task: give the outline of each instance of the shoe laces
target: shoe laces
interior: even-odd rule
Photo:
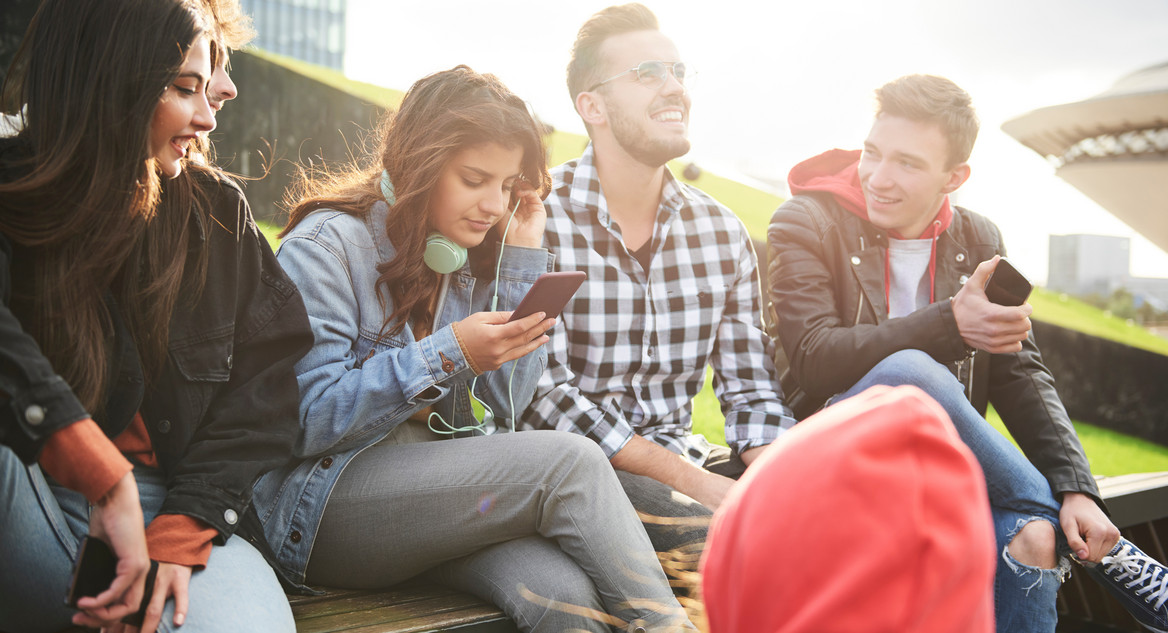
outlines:
[[[1145,602],[1150,604],[1154,600],[1154,609],[1160,609],[1168,600],[1168,571],[1156,561],[1128,544],[1124,544],[1116,555],[1104,556],[1101,561],[1104,566],[1104,573],[1114,575],[1116,582],[1132,579],[1124,585],[1130,589],[1138,586],[1134,593],[1138,596],[1146,595]]]

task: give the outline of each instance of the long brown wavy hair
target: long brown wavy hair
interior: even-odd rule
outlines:
[[[14,244],[11,309],[82,403],[95,417],[100,413],[108,380],[114,302],[127,323],[149,378],[165,361],[169,318],[179,294],[189,239],[190,215],[198,210],[192,189],[178,184],[165,190],[170,204],[159,206],[163,191],[156,162],[151,156],[148,142],[153,115],[166,88],[176,79],[189,48],[208,29],[200,7],[185,0],[45,0],[34,16],[4,84],[4,110],[23,110],[23,128],[17,137],[3,142],[3,166],[9,177],[0,187],[0,231]]]
[[[550,190],[551,180],[546,167],[546,153],[539,124],[529,112],[526,103],[491,74],[479,74],[464,65],[433,74],[416,82],[405,95],[399,111],[385,115],[379,126],[379,148],[374,156],[357,159],[339,171],[305,170],[284,199],[291,217],[281,236],[286,234],[310,213],[326,208],[364,217],[376,202],[383,200],[380,183],[382,169],[389,173],[394,186],[396,200],[390,207],[385,228],[397,252],[393,260],[378,264],[377,292],[388,291],[394,307],[381,330],[389,335],[399,333],[409,321],[430,323],[432,317],[429,299],[440,278],[422,262],[426,238],[431,230],[430,198],[445,166],[460,149],[487,142],[524,149],[520,174],[543,196]]]

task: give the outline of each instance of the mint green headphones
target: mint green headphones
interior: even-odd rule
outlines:
[[[431,232],[427,237],[423,260],[430,269],[440,274],[449,274],[463,267],[467,260],[467,250],[438,232]],[[395,202],[394,186],[387,171],[383,170],[380,183],[382,193],[387,203],[391,205]]]
[[[438,232],[431,232],[427,238],[423,259],[430,269],[440,274],[446,275],[459,269],[467,262],[467,250]],[[472,380],[469,390],[469,396],[483,407],[484,413],[482,421],[470,426],[456,427],[447,422],[436,412],[431,412],[427,419],[427,424],[431,431],[445,435],[453,435],[460,432],[482,431],[484,426],[494,421],[494,412],[488,404],[480,399],[474,392],[478,376]],[[498,281],[506,235],[519,205],[518,200],[505,227],[496,268],[495,290],[491,303],[491,311],[496,310],[498,301]],[[387,203],[392,205],[395,201],[394,187],[388,172],[383,170],[380,183],[382,193]],[[512,366],[508,381],[508,397],[512,412],[514,410],[512,383],[514,372],[518,365],[517,361],[512,361]],[[510,430],[514,433],[515,421],[513,417],[509,421]],[[433,422],[436,418],[442,427],[436,429]]]

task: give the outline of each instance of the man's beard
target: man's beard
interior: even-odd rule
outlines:
[[[627,153],[639,162],[651,167],[659,167],[665,165],[668,161],[686,154],[690,148],[690,141],[685,136],[677,136],[664,139],[655,139],[650,137],[644,125],[640,125],[621,111],[610,112],[610,123],[615,140]],[[675,104],[684,108],[684,105],[671,100],[664,104],[654,104],[651,110],[658,109],[662,106]]]

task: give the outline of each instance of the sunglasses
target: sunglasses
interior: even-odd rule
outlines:
[[[650,88],[657,88],[665,82],[669,74],[673,75],[680,85],[684,86],[687,79],[693,77],[696,73],[688,68],[684,62],[668,62],[652,60],[642,62],[635,67],[624,71],[597,83],[588,89],[588,92],[594,91],[601,86],[631,73],[636,73],[636,78],[639,83]]]

